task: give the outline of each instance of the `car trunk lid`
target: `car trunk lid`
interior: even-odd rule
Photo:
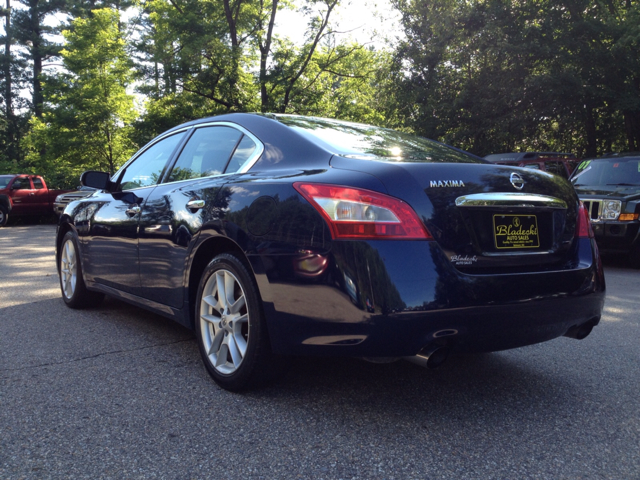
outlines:
[[[483,270],[524,271],[557,268],[571,259],[570,251],[575,235],[578,199],[571,185],[564,179],[553,175],[521,168],[481,163],[442,163],[394,162],[353,159],[335,156],[331,161],[332,167],[366,171],[379,177],[387,189],[387,193],[408,202],[424,222],[450,263],[460,270],[478,272]]]

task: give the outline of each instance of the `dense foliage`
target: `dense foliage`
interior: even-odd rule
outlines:
[[[640,150],[640,3],[636,0],[391,0],[401,15],[402,34],[398,42],[382,50],[344,40],[332,27],[332,16],[340,7],[338,0],[73,0],[21,0],[17,9],[5,0],[2,66],[0,70],[0,172],[42,172],[55,187],[74,186],[82,169],[115,170],[129,155],[155,135],[183,121],[226,112],[247,111],[298,113],[351,120],[409,130],[483,155],[504,151],[541,150],[569,151],[581,156],[593,156],[611,151]],[[305,40],[296,44],[275,26],[280,11],[293,8],[305,13],[308,23]]]
[[[482,155],[504,151],[547,150],[575,152],[580,156],[592,156],[614,150],[640,150],[640,3],[584,0],[495,0],[464,2],[453,0],[394,0],[402,15],[407,37],[398,48],[398,62],[405,74],[397,90],[406,94],[401,101],[405,123],[421,134],[440,139]]]

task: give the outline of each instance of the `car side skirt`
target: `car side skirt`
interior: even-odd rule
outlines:
[[[189,309],[188,305],[180,309],[172,307],[153,301],[104,285],[94,282],[86,282],[88,290],[100,292],[144,309],[171,319],[190,329],[192,328],[188,313]]]

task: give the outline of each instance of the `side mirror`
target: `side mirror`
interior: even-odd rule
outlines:
[[[110,180],[110,176],[108,173],[96,171],[86,171],[80,176],[80,181],[81,185],[94,188],[99,190],[103,190],[110,191],[111,186],[113,185]]]

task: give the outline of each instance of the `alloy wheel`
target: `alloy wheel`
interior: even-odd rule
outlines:
[[[208,359],[213,367],[220,373],[226,375],[233,374],[240,366],[246,354],[249,337],[249,317],[244,290],[235,275],[226,269],[221,269],[214,272],[208,279],[202,292],[200,308],[200,319],[203,345]]]
[[[68,239],[64,244],[62,250],[60,268],[62,283],[62,289],[64,294],[67,299],[71,299],[76,289],[77,277],[77,257],[75,247],[72,240]]]

